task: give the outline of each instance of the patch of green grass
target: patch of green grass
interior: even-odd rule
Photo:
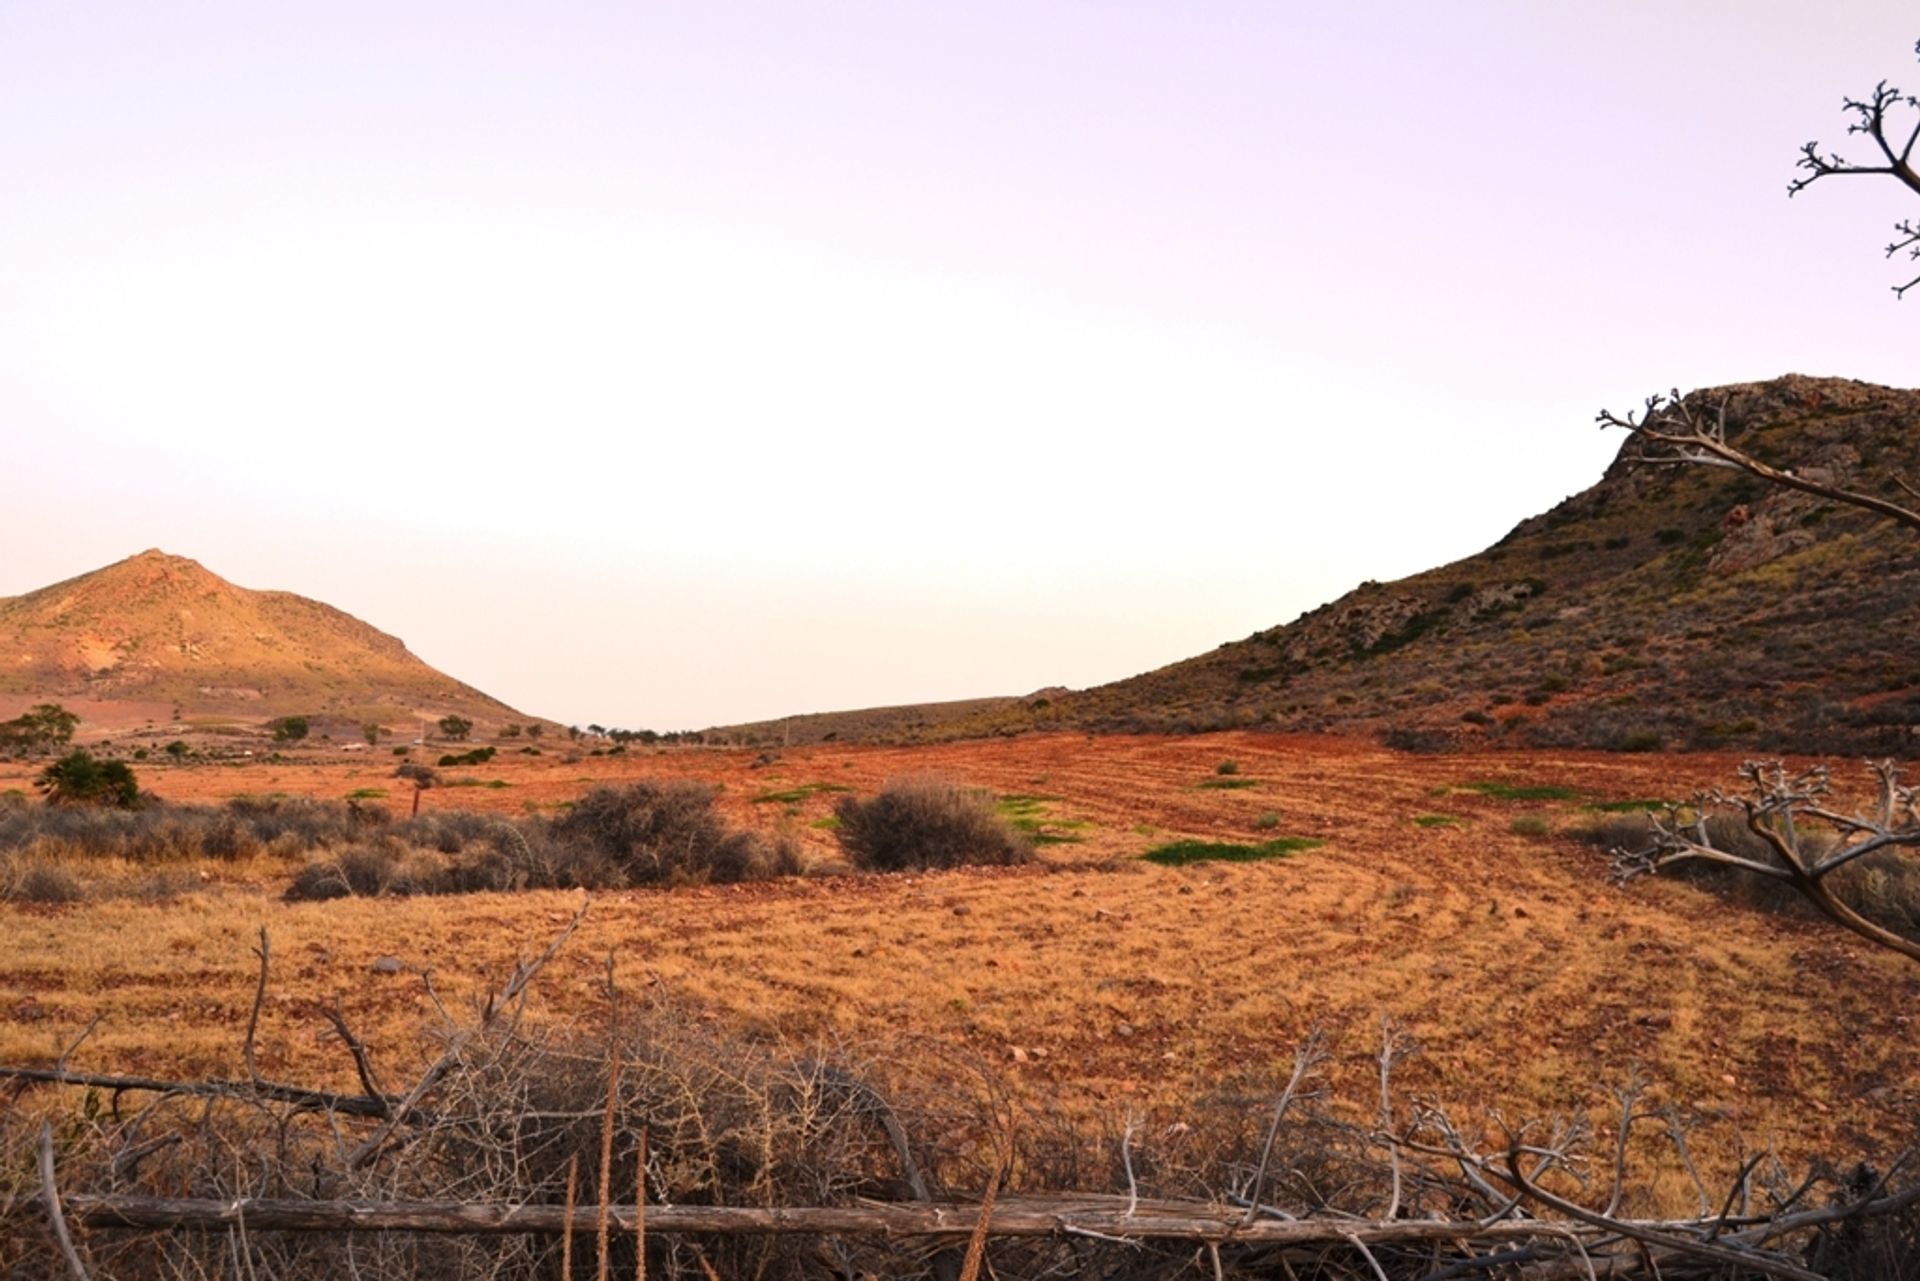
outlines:
[[[815,794],[852,791],[851,787],[835,783],[818,782],[805,784],[789,789],[765,791],[751,798],[755,804],[778,803],[790,805],[799,804]]]
[[[1034,846],[1079,843],[1085,838],[1072,834],[1072,830],[1092,826],[1086,819],[1059,819],[1050,817],[1043,811],[1062,798],[1040,795],[1010,795],[1001,797],[996,802],[996,811],[1012,827],[1026,836]]]
[[[1175,842],[1148,851],[1143,857],[1146,861],[1165,866],[1185,866],[1192,863],[1206,861],[1251,862],[1283,857],[1323,845],[1323,840],[1301,837],[1283,837],[1251,845],[1190,840]]]
[[[1582,807],[1589,812],[1615,814],[1640,814],[1651,810],[1657,813],[1665,811],[1673,802],[1657,799],[1635,799],[1620,801],[1592,803]]]
[[[841,820],[836,816],[829,815],[820,819],[815,820],[808,825],[812,828],[823,830],[837,830],[841,825]]]
[[[1457,826],[1462,824],[1463,820],[1455,816],[1443,814],[1423,814],[1414,817],[1413,822],[1418,826],[1424,828],[1437,828]]]
[[[1252,788],[1258,785],[1259,780],[1241,777],[1217,777],[1201,781],[1196,787],[1206,790],[1239,790]]]
[[[346,799],[353,800],[382,798],[388,794],[386,789],[375,787],[360,787],[348,793]]]
[[[1466,789],[1495,799],[1532,802],[1573,800],[1579,795],[1576,789],[1555,785],[1519,785],[1496,780],[1470,783],[1465,785]]]
[[[1528,815],[1514,818],[1508,827],[1512,834],[1534,838],[1541,838],[1550,835],[1551,829],[1547,819],[1537,815]]]
[[[1280,822],[1280,817],[1278,813],[1273,811],[1266,811],[1259,815],[1253,822],[1252,826],[1257,830],[1271,830],[1277,828]]]
[[[1231,776],[1239,773],[1239,765],[1237,761],[1232,759],[1227,759],[1220,762],[1215,768],[1215,774],[1223,776]]]
[[[471,777],[450,780],[442,785],[448,787],[502,789],[512,786],[508,781],[500,779],[485,780]]]

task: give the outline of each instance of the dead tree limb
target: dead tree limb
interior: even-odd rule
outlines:
[[[1804,143],[1796,167],[1805,172],[1788,184],[1790,198],[1824,178],[1857,175],[1890,177],[1913,192],[1920,193],[1920,174],[1911,163],[1916,143],[1920,141],[1920,101],[1882,80],[1866,99],[1844,98],[1843,110],[1851,119],[1846,133],[1867,137],[1875,153],[1865,164],[1833,152],[1823,152],[1817,142]],[[1889,259],[1905,249],[1911,258],[1920,258],[1920,224],[1904,220],[1896,224],[1896,239],[1885,250]],[[1892,288],[1899,298],[1920,282],[1920,276]],[[1895,123],[1894,115],[1914,118]]]
[[[1609,1234],[1616,1234],[1683,1258],[1701,1259],[1792,1281],[1827,1281],[1822,1277],[1770,1252],[1679,1235],[1659,1225],[1625,1220],[1612,1215],[1595,1212],[1543,1188],[1520,1169],[1519,1158],[1524,1150],[1516,1145],[1509,1148],[1503,1174],[1524,1196],[1562,1215]]]
[[[1239,1211],[1205,1202],[1142,1202],[1129,1217],[1124,1196],[1069,1196],[1056,1197],[997,1197],[995,1203],[864,1203],[831,1207],[648,1205],[644,1224],[649,1235],[836,1235],[969,1241],[981,1227],[984,1207],[988,1235],[995,1237],[1051,1237],[1076,1229],[1121,1239],[1284,1245],[1340,1244],[1355,1236],[1371,1245],[1445,1243],[1460,1239],[1519,1242],[1560,1231],[1529,1219],[1484,1227],[1471,1221],[1423,1220],[1378,1221],[1343,1216],[1242,1222]],[[64,1199],[73,1220],[90,1228],[226,1230],[243,1219],[252,1231],[316,1232],[390,1231],[473,1235],[595,1233],[602,1207],[522,1204],[409,1201],[309,1201],[256,1198],[203,1199],[74,1193]],[[637,1231],[633,1206],[607,1206],[604,1212],[623,1234]]]
[[[1738,470],[1775,485],[1885,516],[1912,530],[1920,531],[1920,511],[1887,498],[1770,465],[1728,440],[1725,402],[1709,413],[1677,391],[1649,397],[1642,411],[1621,416],[1603,409],[1595,419],[1603,429],[1622,429],[1633,438],[1625,457],[1632,464],[1658,466],[1693,465]]]
[[[360,1116],[385,1117],[391,1106],[385,1099],[339,1093],[272,1082],[253,1083],[233,1080],[181,1081],[147,1077],[100,1074],[18,1066],[0,1065],[0,1077],[27,1082],[91,1087],[115,1092],[134,1091],[190,1096],[264,1100],[290,1104],[298,1107]]]
[[[1792,774],[1780,761],[1747,762],[1739,770],[1748,790],[1737,794],[1715,791],[1701,794],[1689,810],[1649,816],[1651,831],[1648,843],[1638,850],[1614,850],[1616,876],[1623,881],[1692,861],[1716,864],[1786,883],[1831,920],[1874,944],[1920,962],[1920,943],[1867,919],[1835,893],[1828,880],[1834,873],[1867,856],[1888,849],[1920,850],[1920,808],[1915,788],[1900,783],[1898,766],[1890,760],[1867,764],[1877,790],[1872,814],[1856,814],[1834,809],[1825,802],[1832,790],[1828,772],[1823,766]],[[1772,863],[1729,850],[1708,825],[1713,812],[1730,810],[1742,815],[1745,827],[1775,857]],[[1818,848],[1815,832],[1838,837],[1831,848]]]

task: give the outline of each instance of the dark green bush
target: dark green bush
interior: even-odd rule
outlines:
[[[490,746],[485,746],[463,753],[442,755],[438,761],[438,766],[445,767],[479,765],[489,762],[496,754],[497,748]]]
[[[1034,856],[1032,845],[996,812],[990,794],[942,779],[922,777],[889,781],[878,794],[868,799],[844,796],[834,808],[839,824],[835,836],[855,866],[865,870],[890,872],[954,867],[969,864],[1008,865],[1030,862]]]
[[[48,803],[54,805],[79,805],[131,809],[139,803],[141,798],[134,772],[124,762],[97,759],[85,750],[76,750],[43,769],[34,782],[45,795]]]

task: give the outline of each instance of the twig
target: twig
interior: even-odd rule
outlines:
[[[388,1097],[374,1070],[368,1049],[347,1024],[336,1000],[320,1010],[347,1048],[354,1062],[357,1075],[366,1096],[384,1102]]]
[[[1686,1130],[1676,1109],[1667,1106],[1661,1114],[1667,1125],[1669,1136],[1678,1156],[1694,1187],[1698,1198],[1700,1216],[1704,1219],[1712,1214],[1712,1204],[1704,1182],[1691,1156],[1686,1139]]]
[[[1001,1180],[1001,1168],[997,1163],[986,1186],[980,1209],[978,1219],[968,1244],[960,1275],[960,1281],[977,1281],[983,1264],[993,1211]]]
[[[1243,1223],[1251,1224],[1257,1216],[1261,1193],[1280,1127],[1301,1083],[1326,1057],[1319,1031],[1315,1030],[1296,1053],[1292,1073],[1276,1105],[1248,1197],[1249,1205]]]
[[[561,1276],[564,1281],[571,1281],[573,1273],[572,1266],[573,1237],[579,1160],[577,1153],[569,1157],[564,1205]]]
[[[104,1018],[104,1013],[97,1013],[74,1039],[62,1051],[56,1060],[54,1070],[63,1072],[70,1058],[96,1029]]]
[[[1627,1085],[1616,1092],[1621,1114],[1617,1133],[1611,1195],[1603,1214],[1608,1217],[1615,1216],[1625,1192],[1627,1151],[1632,1127],[1636,1117],[1636,1108],[1640,1094],[1644,1086],[1636,1065],[1629,1077]]]
[[[1387,1274],[1366,1244],[1356,1235],[1348,1234],[1347,1239],[1362,1255],[1379,1281],[1389,1281]]]
[[[1382,1044],[1378,1060],[1381,1130],[1390,1135],[1394,1130],[1390,1083],[1392,1070],[1406,1053],[1403,1039],[1388,1015],[1383,1015],[1381,1021]],[[1382,1217],[1390,1221],[1398,1217],[1403,1193],[1403,1172],[1399,1147],[1389,1141],[1388,1146],[1391,1177],[1391,1192],[1388,1208]]]
[[[88,1273],[81,1259],[68,1228],[56,1182],[51,1123],[43,1121],[40,1131],[38,1159],[42,1190],[51,1226],[74,1281],[90,1281]]]
[[[251,1082],[257,1087],[263,1083],[257,1068],[255,1054],[255,1041],[258,1024],[267,988],[270,952],[269,934],[263,924],[259,929],[259,946],[254,950],[259,959],[259,969],[255,992],[243,1045],[243,1059]]]
[[[1793,1281],[1826,1281],[1821,1277],[1786,1260],[1754,1250],[1680,1237],[1658,1229],[1596,1213],[1574,1202],[1547,1191],[1529,1179],[1519,1168],[1520,1147],[1509,1146],[1504,1175],[1526,1196],[1568,1217],[1594,1227],[1681,1255],[1749,1269]]]
[[[648,1158],[648,1130],[644,1126],[639,1131],[638,1144],[635,1203],[635,1217],[636,1281],[647,1281],[646,1235],[646,1181]]]
[[[482,1007],[479,1026],[468,1033],[454,1036],[452,1045],[419,1079],[408,1093],[393,1109],[383,1125],[354,1152],[347,1162],[348,1170],[359,1170],[377,1157],[394,1131],[410,1117],[423,1098],[434,1089],[459,1061],[468,1041],[490,1030],[502,1012],[513,1006],[532,981],[572,936],[584,919],[592,901],[589,897],[584,899],[571,920],[542,953],[531,961],[518,964],[505,986],[496,994],[491,994]]]
[[[610,1056],[609,1077],[605,1108],[602,1120],[599,1173],[599,1212],[597,1226],[597,1281],[607,1281],[609,1265],[610,1233],[610,1209],[613,1197],[611,1178],[614,1122],[622,1066],[619,1046],[616,1042]]]

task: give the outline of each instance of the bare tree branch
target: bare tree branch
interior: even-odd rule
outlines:
[[[1740,470],[1775,485],[1885,516],[1916,532],[1920,532],[1920,511],[1881,497],[1772,466],[1728,441],[1725,402],[1709,418],[1696,404],[1676,391],[1647,398],[1643,413],[1620,416],[1604,409],[1596,417],[1600,427],[1626,430],[1633,438],[1627,458],[1631,463],[1660,466],[1697,465]]]
[[[1832,787],[1824,766],[1792,775],[1780,761],[1747,762],[1740,771],[1749,786],[1745,793],[1706,792],[1696,797],[1689,818],[1673,808],[1664,816],[1651,816],[1649,842],[1639,850],[1614,850],[1616,878],[1623,881],[1692,861],[1717,863],[1787,883],[1829,919],[1874,944],[1920,962],[1920,942],[1867,919],[1828,883],[1833,874],[1869,855],[1892,849],[1920,850],[1920,812],[1916,812],[1916,789],[1900,783],[1898,766],[1890,760],[1868,763],[1877,788],[1873,814],[1860,815],[1834,810],[1822,803]],[[1708,826],[1711,813],[1731,810],[1743,817],[1745,829],[1771,850],[1776,864],[1730,851]],[[1817,833],[1838,836],[1828,847]]]
[[[75,1281],[90,1281],[89,1275],[82,1261],[69,1231],[55,1179],[55,1168],[51,1124],[43,1121],[40,1129],[38,1148],[38,1163],[44,1200],[51,1225],[62,1254]]]
[[[1843,99],[1843,112],[1850,118],[1846,133],[1865,136],[1878,156],[1864,163],[1843,156],[1836,152],[1823,152],[1818,142],[1803,143],[1796,168],[1804,172],[1789,183],[1788,196],[1796,195],[1822,178],[1858,175],[1891,177],[1911,191],[1920,194],[1920,173],[1911,162],[1915,148],[1920,141],[1920,118],[1906,124],[1907,115],[1920,116],[1920,101],[1882,80],[1866,100]],[[1899,237],[1886,248],[1888,258],[1905,249],[1914,257],[1920,257],[1920,229],[1905,220],[1895,226]],[[1920,283],[1919,276],[1892,288],[1898,298]],[[1904,130],[1906,138],[1896,147],[1894,137]]]

